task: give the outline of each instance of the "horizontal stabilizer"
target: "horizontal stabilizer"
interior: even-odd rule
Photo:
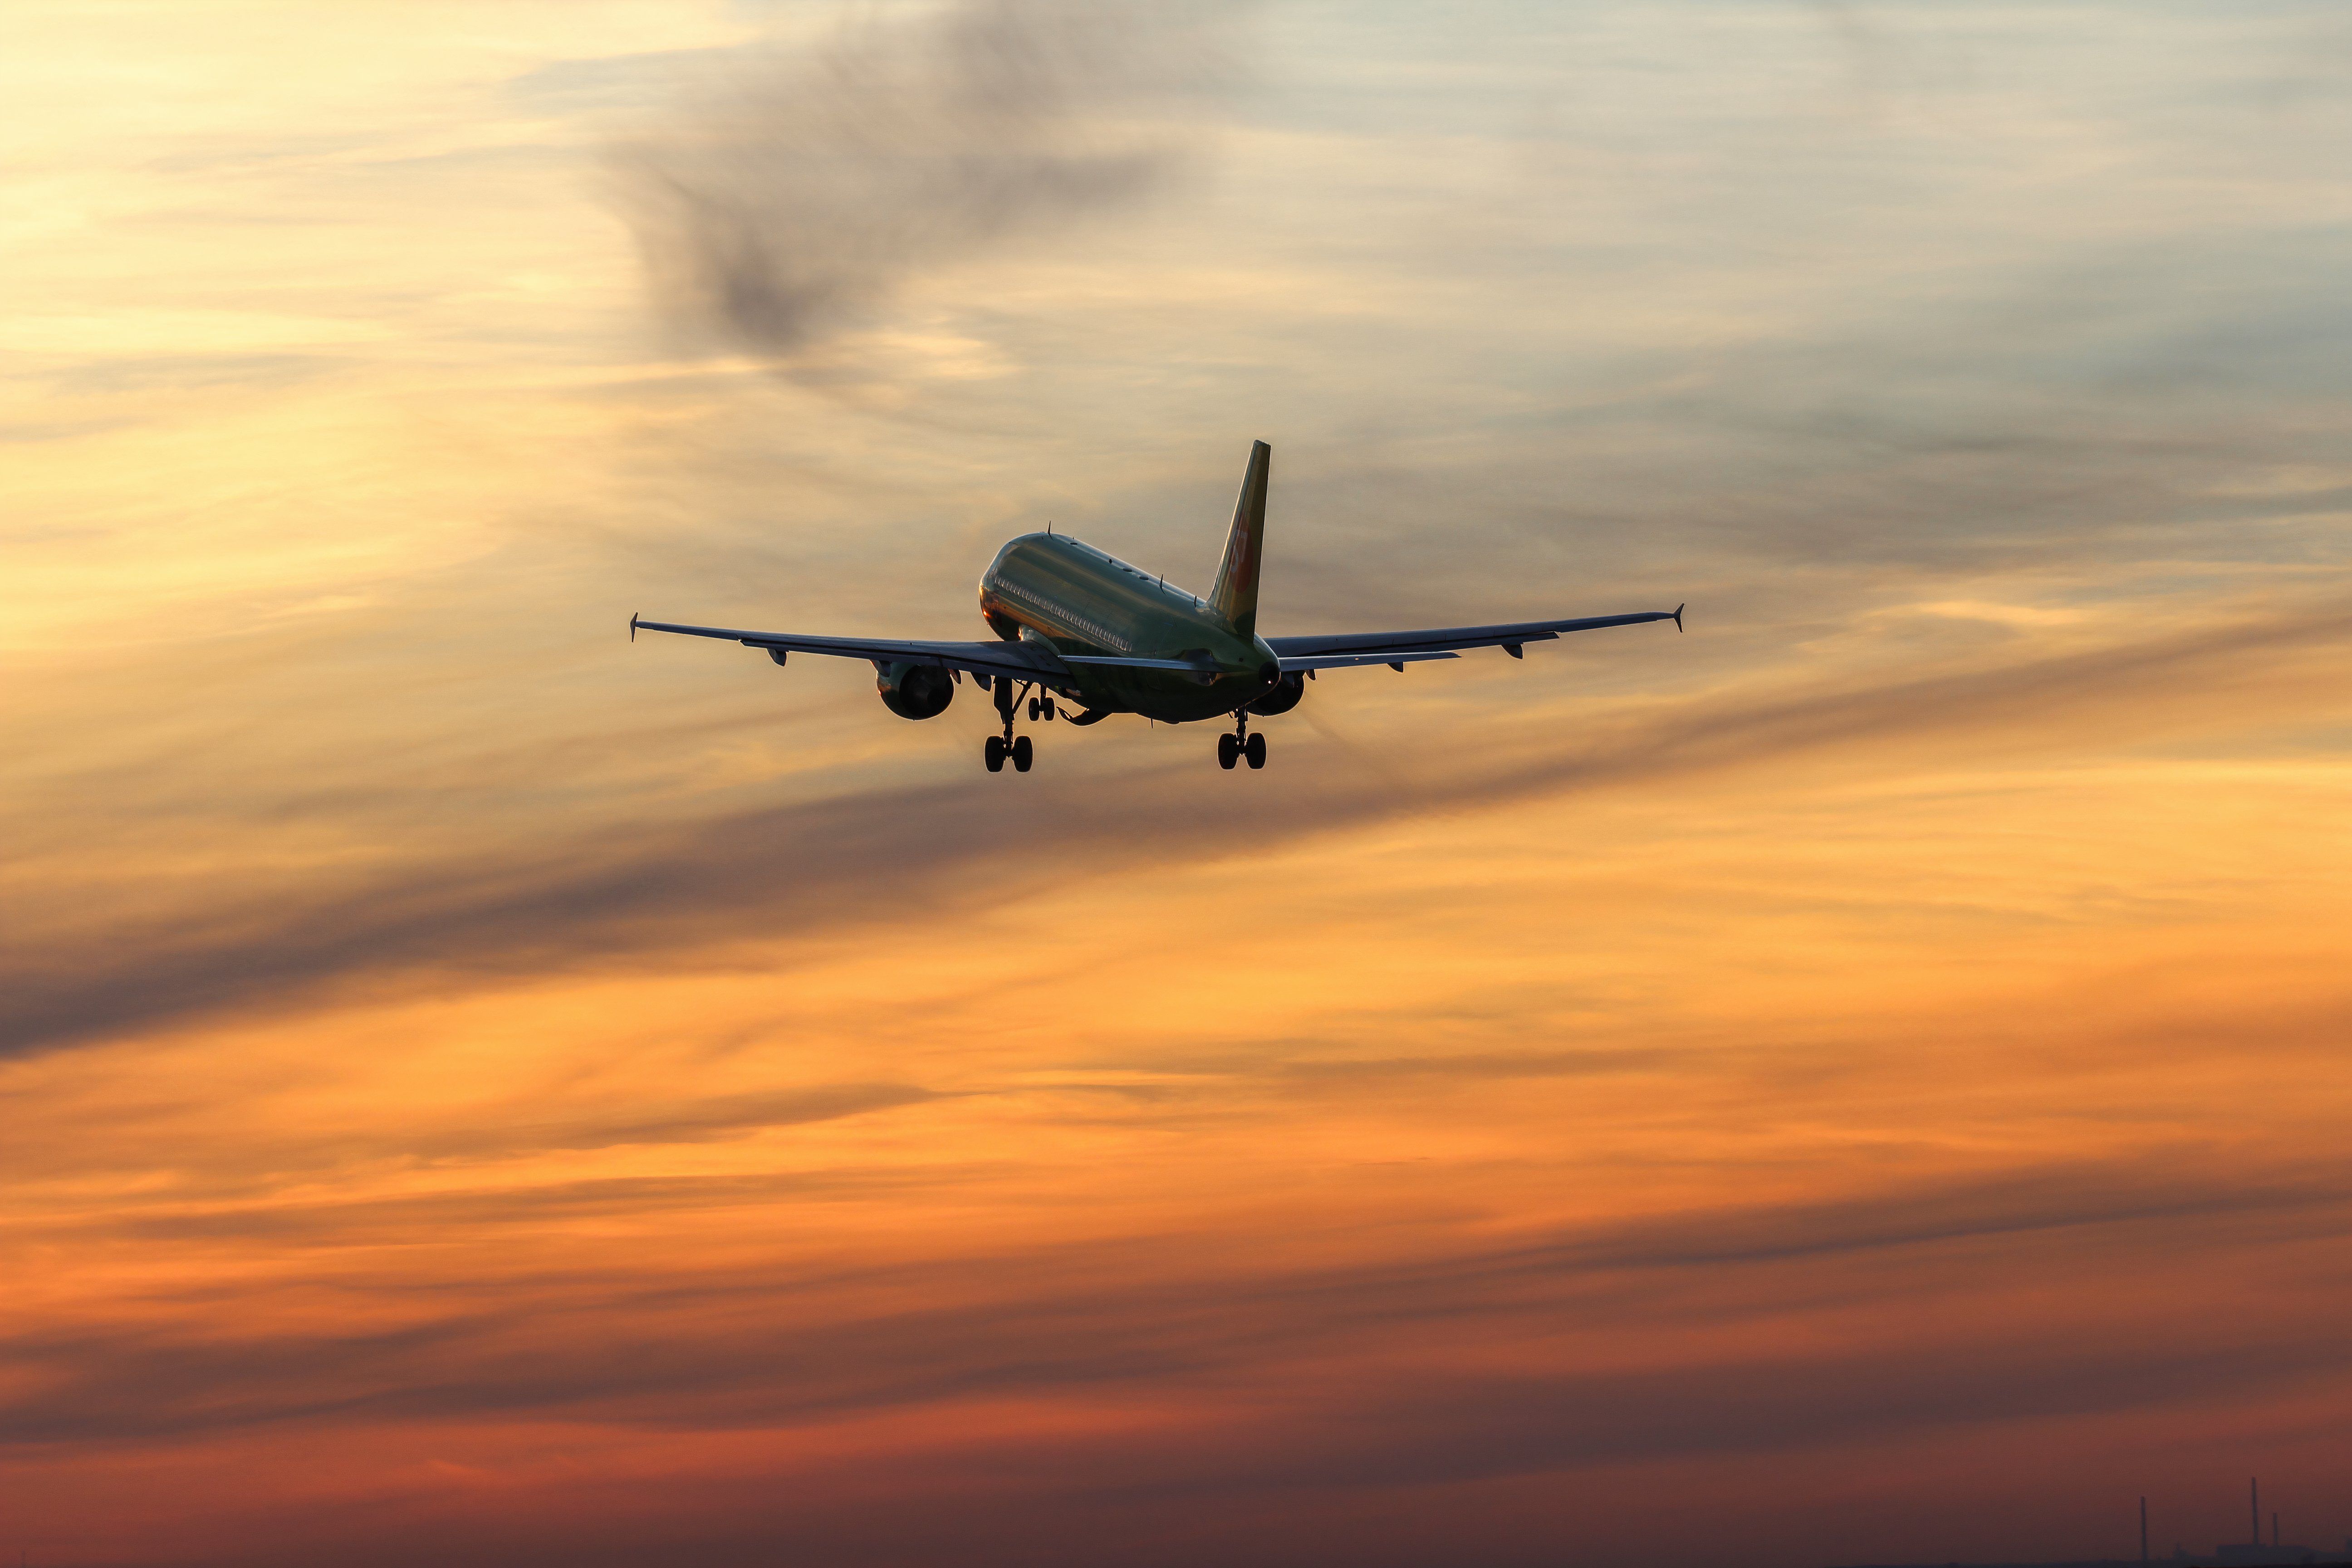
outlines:
[[[1195,662],[1175,659],[1060,654],[1059,658],[1063,664],[1117,667],[1183,671],[1189,673],[1200,673],[1202,667]]]

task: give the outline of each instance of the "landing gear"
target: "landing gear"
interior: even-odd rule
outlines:
[[[1230,772],[1241,761],[1245,759],[1251,769],[1257,770],[1265,767],[1267,747],[1264,733],[1249,733],[1247,727],[1248,713],[1245,710],[1236,713],[1236,727],[1234,732],[1220,736],[1218,743],[1218,759],[1220,767]]]
[[[983,749],[983,761],[990,773],[1000,773],[1009,759],[1017,773],[1030,772],[1034,753],[1032,740],[1024,735],[1016,737],[1013,732],[1015,719],[1023,704],[1011,679],[999,676],[993,681],[993,700],[1003,721],[1003,733],[986,738]],[[1052,698],[1031,695],[1026,700],[1027,715],[1033,721],[1055,717]]]

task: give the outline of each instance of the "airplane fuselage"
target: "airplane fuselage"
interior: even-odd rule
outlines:
[[[1129,668],[1076,664],[1078,698],[1093,710],[1130,712],[1171,723],[1226,717],[1272,691],[1282,678],[1279,658],[1262,637],[1242,637],[1196,596],[1065,534],[1034,532],[1006,542],[980,579],[982,613],[1000,638],[1042,641],[1058,654],[1184,660],[1197,667],[1192,671]]]

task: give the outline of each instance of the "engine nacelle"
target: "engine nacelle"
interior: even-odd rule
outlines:
[[[954,682],[949,672],[935,664],[896,662],[877,667],[877,690],[885,705],[894,713],[908,720],[925,720],[936,717],[948,709],[954,695]]]
[[[1297,707],[1303,699],[1306,677],[1304,672],[1294,671],[1281,677],[1277,684],[1264,696],[1247,705],[1247,711],[1265,716],[1273,716],[1286,712]]]

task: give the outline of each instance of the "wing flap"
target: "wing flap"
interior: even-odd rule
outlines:
[[[1265,639],[1286,668],[1308,667],[1293,661],[1348,655],[1360,656],[1356,663],[1393,663],[1402,656],[1444,653],[1490,647],[1517,648],[1529,642],[1553,639],[1564,633],[1665,620],[1680,621],[1681,611],[1663,611],[1465,627],[1273,637]]]
[[[1375,653],[1286,656],[1279,658],[1283,672],[1348,668],[1384,664],[1401,667],[1406,663],[1460,658],[1454,651],[1425,651],[1408,653]]]
[[[932,663],[947,668],[1056,687],[1072,684],[1075,675],[1050,649],[1034,642],[961,642],[845,638],[651,622],[632,618],[632,630],[651,630],[732,641],[775,655],[793,652],[866,659],[877,663]]]

